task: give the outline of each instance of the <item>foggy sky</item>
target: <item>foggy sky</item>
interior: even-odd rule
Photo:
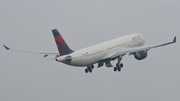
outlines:
[[[111,101],[121,101],[119,100],[128,101],[179,101],[180,99],[180,83],[179,79],[180,75],[179,60],[180,60],[179,56],[180,46],[178,41],[180,36],[180,0],[110,0],[39,0],[19,0],[15,1],[11,0],[1,0],[0,5],[0,43],[2,47],[0,47],[0,100],[3,101]],[[138,62],[133,56],[124,56],[122,62],[124,63],[124,67],[121,72],[114,72],[112,68],[107,68],[104,66],[101,68],[95,68],[91,74],[86,74],[83,67],[79,68],[70,66],[54,61],[54,57],[50,56],[44,60],[42,55],[10,52],[6,51],[2,45],[6,45],[12,48],[17,49],[28,50],[57,51],[51,30],[55,28],[58,29],[70,47],[74,50],[76,50],[128,34],[137,32],[142,34],[146,39],[146,45],[157,45],[166,42],[172,41],[174,36],[177,36],[177,43],[175,44],[160,48],[150,50],[146,59]],[[112,63],[116,64],[117,60]]]

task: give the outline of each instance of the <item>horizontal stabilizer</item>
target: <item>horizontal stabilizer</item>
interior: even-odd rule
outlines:
[[[49,55],[59,55],[59,53],[58,52],[44,51],[40,51],[26,50],[21,50],[11,49],[5,45],[2,46],[7,50],[15,52],[19,52],[28,53],[39,54],[43,54],[44,56],[44,58],[48,56]]]
[[[10,50],[10,48],[5,45],[3,45],[6,50]]]

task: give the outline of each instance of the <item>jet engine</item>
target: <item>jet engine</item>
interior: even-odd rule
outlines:
[[[147,53],[146,51],[138,51],[140,52],[136,52],[133,54],[136,59],[138,60],[142,60],[146,58],[148,54]]]

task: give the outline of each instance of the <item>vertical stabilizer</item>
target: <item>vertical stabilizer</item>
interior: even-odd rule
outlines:
[[[55,41],[59,52],[60,56],[66,55],[71,53],[74,52],[74,51],[70,49],[68,45],[66,43],[62,36],[60,34],[58,30],[57,29],[53,29],[52,32],[54,36]]]

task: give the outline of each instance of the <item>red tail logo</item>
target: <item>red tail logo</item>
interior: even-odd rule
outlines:
[[[52,30],[52,32],[54,36],[55,41],[59,52],[60,56],[69,54],[73,52],[74,52],[74,51],[70,49],[63,38],[60,34],[58,30],[57,29],[53,29],[55,30]]]

